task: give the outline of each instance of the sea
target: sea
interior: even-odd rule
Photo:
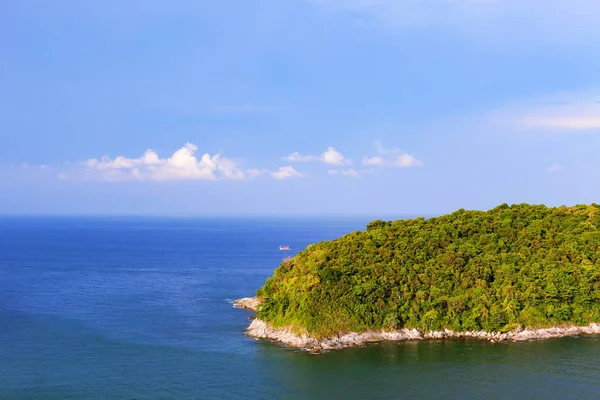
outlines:
[[[524,343],[493,344],[472,340],[446,340],[372,344],[365,347],[334,351],[317,355],[275,343],[247,338],[244,333],[252,313],[231,307],[233,299],[252,296],[284,258],[318,241],[329,240],[365,227],[370,218],[274,218],[36,217],[1,217],[0,222],[0,399],[447,399],[600,399],[600,340],[596,337],[567,338]],[[290,245],[290,252],[280,251],[279,245]]]

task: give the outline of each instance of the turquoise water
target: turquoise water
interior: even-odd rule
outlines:
[[[277,250],[281,243],[296,249],[364,227],[368,219],[339,220],[298,219],[282,220],[270,219],[48,218],[0,218],[0,399],[490,399],[600,399],[600,343],[596,337],[569,338],[520,344],[493,344],[475,341],[442,341],[375,344],[366,347],[315,355],[243,336],[250,312],[231,308],[231,299],[252,295],[287,253]]]

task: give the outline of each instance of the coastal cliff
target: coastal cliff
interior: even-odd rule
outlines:
[[[262,320],[254,317],[246,332],[249,337],[276,341],[289,346],[307,350],[313,352],[317,352],[361,346],[370,343],[390,341],[400,341],[434,339],[474,339],[487,340],[492,343],[501,342],[520,342],[565,337],[600,334],[600,323],[592,323],[586,326],[556,326],[547,328],[527,329],[520,327],[508,332],[497,332],[475,331],[455,332],[447,329],[442,331],[423,332],[417,329],[403,329],[388,331],[368,331],[360,333],[353,332],[338,334],[328,338],[316,338],[306,334],[296,334],[291,327],[275,328]],[[244,298],[234,301],[234,307],[256,311],[261,301],[257,298]]]

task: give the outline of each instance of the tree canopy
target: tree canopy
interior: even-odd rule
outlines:
[[[488,211],[467,211],[462,209],[442,217],[370,222],[364,232],[356,231],[338,239],[311,245],[294,257],[283,262],[257,293],[263,303],[257,316],[276,327],[289,326],[317,337],[325,337],[344,332],[386,329],[415,328],[425,331],[448,329],[456,331],[477,330],[508,331],[520,324],[530,328],[570,323],[582,325],[600,321],[600,208],[597,204],[552,208],[541,205],[509,205],[504,204]]]

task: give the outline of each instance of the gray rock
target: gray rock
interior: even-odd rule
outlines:
[[[324,339],[317,339],[301,333],[295,332],[291,327],[281,328],[274,328],[262,320],[254,318],[247,330],[247,335],[253,338],[274,340],[290,346],[304,349],[314,352],[360,346],[371,342],[431,339],[454,338],[475,338],[488,340],[493,343],[511,340],[517,342],[521,341],[538,340],[567,336],[575,336],[583,334],[600,334],[600,323],[593,323],[586,327],[568,326],[561,326],[538,329],[523,329],[521,325],[514,331],[505,333],[495,332],[475,331],[456,332],[446,329],[442,331],[435,331],[424,333],[416,329],[403,329],[391,331],[369,331],[361,333],[352,332],[338,335]],[[234,307],[256,310],[261,302],[255,298],[247,298],[234,301]]]
[[[261,303],[260,299],[254,297],[252,298],[244,298],[236,300],[233,302],[233,306],[236,308],[248,309],[254,311],[258,311],[258,307],[259,307]]]

